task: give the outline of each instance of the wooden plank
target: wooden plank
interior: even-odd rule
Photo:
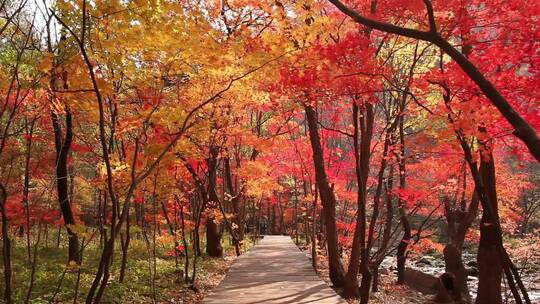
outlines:
[[[222,282],[204,299],[203,303],[210,304],[221,304],[296,303],[347,304],[340,296],[323,281],[319,278],[311,266],[311,262],[296,246],[288,236],[265,236],[261,242],[253,247],[250,251],[237,258]]]

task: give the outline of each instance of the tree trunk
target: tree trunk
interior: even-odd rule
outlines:
[[[53,112],[51,114],[54,133],[56,154],[56,168],[57,190],[59,204],[62,215],[68,234],[68,261],[71,262],[80,263],[79,251],[79,243],[78,236],[72,231],[72,225],[76,225],[69,198],[68,175],[68,157],[73,137],[72,124],[72,117],[69,109],[66,105],[65,110],[65,123],[65,137],[63,138],[62,130],[60,124],[58,115]]]
[[[397,276],[398,276],[397,280],[397,284],[405,284],[405,273],[406,251],[411,238],[411,230],[410,225],[408,219],[406,215],[402,214],[400,219],[402,227],[404,231],[404,234],[398,246],[397,251]]]
[[[212,257],[223,257],[223,249],[221,245],[221,233],[218,225],[213,217],[208,217],[206,223],[206,241],[207,239],[206,250],[207,254]]]
[[[2,221],[2,252],[4,271],[4,300],[6,304],[11,304],[12,300],[11,295],[12,295],[11,286],[12,269],[11,258],[11,241],[9,235],[9,228],[8,219],[5,207],[5,204],[7,200],[7,192],[4,186],[0,183],[0,213]]]
[[[324,165],[323,152],[318,131],[317,120],[317,115],[314,109],[309,105],[305,105],[306,119],[307,117],[310,140],[313,153],[313,159],[314,163],[317,187],[318,187],[323,209],[326,232],[326,237],[328,250],[329,270],[330,280],[335,287],[343,287],[345,283],[345,278],[343,266],[340,259],[339,248],[335,215],[335,211],[336,199],[332,188],[330,187]]]
[[[180,210],[181,228],[182,242],[183,240],[184,250],[184,259],[185,257],[184,266],[184,277],[185,283],[188,283],[189,279],[189,273],[188,275],[189,267],[189,259],[188,242],[186,236],[186,229],[183,205],[180,204],[178,200],[175,201],[177,205]]]
[[[369,298],[369,294],[371,279],[371,275],[369,267],[369,251],[366,245],[366,213],[367,191],[367,180],[369,172],[370,149],[373,125],[373,106],[368,103],[364,104],[365,108],[363,115],[359,114],[360,108],[354,100],[352,109],[353,117],[354,134],[353,140],[355,160],[355,168],[357,184],[357,205],[358,211],[351,253],[344,292],[345,297],[356,297],[361,296],[361,303],[366,303]],[[358,280],[357,278],[359,269],[362,275],[361,288],[358,288]]]
[[[502,304],[501,290],[502,268],[501,246],[502,242],[502,237],[497,229],[499,220],[498,217],[498,209],[496,189],[495,167],[491,151],[485,150],[482,154],[482,161],[480,167],[480,173],[483,186],[491,208],[491,213],[484,208],[480,224],[480,240],[477,257],[479,273],[478,280],[479,278],[478,291],[476,302],[478,304],[488,303],[493,304]]]
[[[310,233],[311,241],[311,249],[312,265],[315,270],[317,270],[317,259],[318,261],[317,252],[317,244],[316,229],[317,223],[316,218],[317,212],[317,208],[318,190],[316,186],[315,189],[313,204],[312,217],[312,229]]]
[[[234,242],[235,242],[234,246],[239,246],[239,244],[235,244],[242,241],[244,237],[244,213],[241,208],[240,204],[241,198],[241,189],[239,192],[234,186],[233,177],[231,168],[230,163],[230,158],[226,157],[224,160],[224,169],[225,179],[229,193],[231,197],[231,204],[233,209],[234,215],[232,221],[235,225],[234,232],[235,230],[236,236]]]
[[[405,211],[405,202],[401,199],[398,200],[398,208],[400,216],[400,223],[404,233],[397,249],[397,284],[405,284],[405,271],[406,253],[408,245],[411,239],[411,229],[408,217]],[[406,173],[405,150],[404,125],[404,117],[400,115],[399,126],[399,132],[400,148],[398,160],[399,176],[399,186],[400,190],[404,190],[406,187]],[[403,111],[405,105],[404,101],[401,106]]]
[[[28,126],[28,121],[26,124],[26,134],[28,138],[26,142],[25,161],[24,177],[23,198],[23,204],[25,209],[26,227],[26,243],[27,247],[28,263],[32,263],[31,254],[31,246],[30,242],[31,230],[30,209],[29,202],[29,189],[31,176],[30,175],[30,165],[32,145],[32,140],[35,123],[36,119],[34,119],[30,122],[30,126]]]
[[[219,211],[217,205],[219,203],[219,199],[216,189],[217,159],[219,151],[217,147],[210,147],[210,157],[208,160],[208,172],[209,176],[208,187],[208,200],[207,208],[212,209],[207,215],[206,224],[206,240],[207,238],[206,250],[207,254],[212,257],[223,257],[223,249],[221,245],[221,237],[222,237],[219,225],[212,214],[214,214],[216,210]]]
[[[122,232],[120,235],[120,240],[122,252],[121,266],[119,280],[120,283],[123,283],[124,281],[127,268],[128,258],[128,253],[131,236],[130,231],[130,221],[129,208],[126,220],[126,229],[125,236]]]
[[[472,199],[467,211],[465,213],[461,212],[456,214],[456,211],[448,210],[447,216],[450,227],[450,222],[454,222],[458,215],[460,220],[458,225],[455,230],[449,230],[449,242],[445,247],[443,251],[445,264],[445,269],[447,273],[451,273],[454,275],[455,293],[470,302],[470,296],[467,281],[468,272],[463,263],[462,256],[462,248],[466,233],[472,224],[477,215],[478,210],[479,198],[475,191]],[[464,187],[463,191],[466,192],[465,179],[464,180]]]
[[[451,273],[454,277],[454,293],[461,298],[470,298],[467,283],[467,278],[468,274],[462,260],[462,254],[461,249],[451,243],[446,245],[443,251],[444,256],[445,266],[446,273]]]

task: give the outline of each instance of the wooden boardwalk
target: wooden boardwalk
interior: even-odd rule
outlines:
[[[315,273],[308,258],[298,249],[289,236],[265,236],[261,242],[253,247],[250,251],[237,258],[224,279],[216,289],[206,297],[203,303],[213,304],[296,303],[346,304],[345,300],[340,297],[323,281]]]

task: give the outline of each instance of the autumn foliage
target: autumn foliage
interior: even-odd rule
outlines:
[[[288,234],[311,253],[315,268],[321,259],[327,262],[330,282],[347,296],[367,304],[370,294],[377,291],[381,264],[394,256],[397,284],[407,283],[406,271],[412,260],[426,254],[438,255],[455,281],[455,289],[439,291],[437,300],[502,304],[503,282],[508,282],[508,296],[518,303],[531,303],[529,280],[517,270],[539,262],[518,248],[532,246],[539,227],[540,93],[540,4],[535,1],[380,0],[224,1],[90,1],[82,0],[30,1],[0,0],[0,207],[2,224],[3,296],[6,303],[30,303],[32,299],[100,303],[116,296],[108,289],[112,283],[129,287],[130,254],[143,245],[148,256],[153,301],[158,301],[155,284],[160,260],[173,261],[179,282],[196,290],[200,259],[219,258],[232,252],[240,256],[262,234]],[[49,237],[65,260],[57,287],[40,288],[39,261],[50,248]],[[468,285],[464,253],[477,255],[478,287]],[[76,278],[76,285],[63,294],[64,276]]]

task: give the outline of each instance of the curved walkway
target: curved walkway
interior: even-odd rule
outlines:
[[[265,236],[262,241],[245,254],[237,258],[224,279],[215,290],[206,297],[203,303],[210,304],[233,304],[278,303],[297,303],[346,304],[345,300],[340,297],[323,281],[319,278],[311,266],[309,259],[298,249],[289,236]]]

